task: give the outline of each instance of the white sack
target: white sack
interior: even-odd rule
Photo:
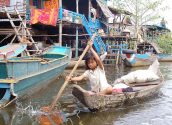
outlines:
[[[115,80],[114,84],[121,82],[123,82],[127,84],[134,83],[148,82],[158,80],[159,78],[160,77],[156,74],[158,74],[159,67],[159,63],[156,59],[151,66],[150,64],[150,67],[146,70],[137,70],[130,73],[126,75],[125,75],[120,78],[116,80]]]

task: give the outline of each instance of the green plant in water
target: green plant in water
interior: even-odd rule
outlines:
[[[163,53],[166,53],[171,54],[172,52],[172,34],[170,33],[166,34],[164,34],[160,36],[159,37],[157,40],[157,42],[159,46],[163,51]]]
[[[136,45],[136,41],[132,40],[131,42],[130,40],[129,49],[135,50]]]

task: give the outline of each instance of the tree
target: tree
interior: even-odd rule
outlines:
[[[112,0],[113,2],[113,6],[117,8],[126,10],[130,11],[133,15],[132,18],[132,22],[135,27],[135,33],[138,33],[138,31],[142,25],[144,25],[155,21],[159,19],[160,18],[162,18],[159,14],[160,11],[163,11],[169,7],[162,6],[162,2],[163,4],[164,0],[119,0],[121,1],[117,0]]]
[[[163,51],[163,53],[172,53],[172,34],[170,33],[166,33],[168,34],[163,34],[160,36],[159,37],[157,41],[158,44]]]

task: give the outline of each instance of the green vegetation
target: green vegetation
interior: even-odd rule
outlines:
[[[130,11],[132,13],[132,17],[131,20],[133,24],[135,27],[135,33],[138,33],[138,31],[142,25],[149,24],[151,22],[157,21],[157,20],[162,18],[160,14],[159,13],[160,11],[164,11],[169,8],[167,6],[163,6],[163,2],[166,0],[119,0],[112,0],[113,2],[113,6],[119,9],[122,9]]]
[[[136,49],[136,40],[131,40],[129,43],[129,49],[134,50]]]
[[[170,33],[166,34],[164,34],[159,37],[157,41],[157,43],[163,51],[163,53],[168,53],[168,54],[172,53],[172,34]]]

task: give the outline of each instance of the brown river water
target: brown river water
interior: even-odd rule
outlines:
[[[104,111],[92,113],[85,108],[81,107],[81,106],[73,97],[71,93],[71,85],[68,85],[58,103],[58,107],[61,112],[62,117],[69,116],[66,118],[64,118],[64,125],[171,125],[172,123],[172,63],[161,63],[160,68],[163,75],[165,79],[165,83],[159,91],[159,94],[142,102],[133,102],[133,104],[129,105],[122,106],[118,108],[110,109],[105,109]],[[40,114],[40,107],[50,105],[53,99],[56,95],[58,91],[60,85],[64,84],[64,76],[70,71],[65,71],[65,73],[50,84],[45,88],[44,88],[32,95],[27,94],[29,95],[25,98],[21,98],[6,108],[0,110],[0,125],[40,125],[38,118]],[[106,75],[109,83],[112,84],[115,79],[131,71],[139,69],[144,69],[148,67],[131,68],[127,68],[122,66],[116,68],[112,66],[106,66]],[[76,73],[81,73],[84,71],[80,70]],[[87,85],[83,84],[82,86],[84,87]]]

